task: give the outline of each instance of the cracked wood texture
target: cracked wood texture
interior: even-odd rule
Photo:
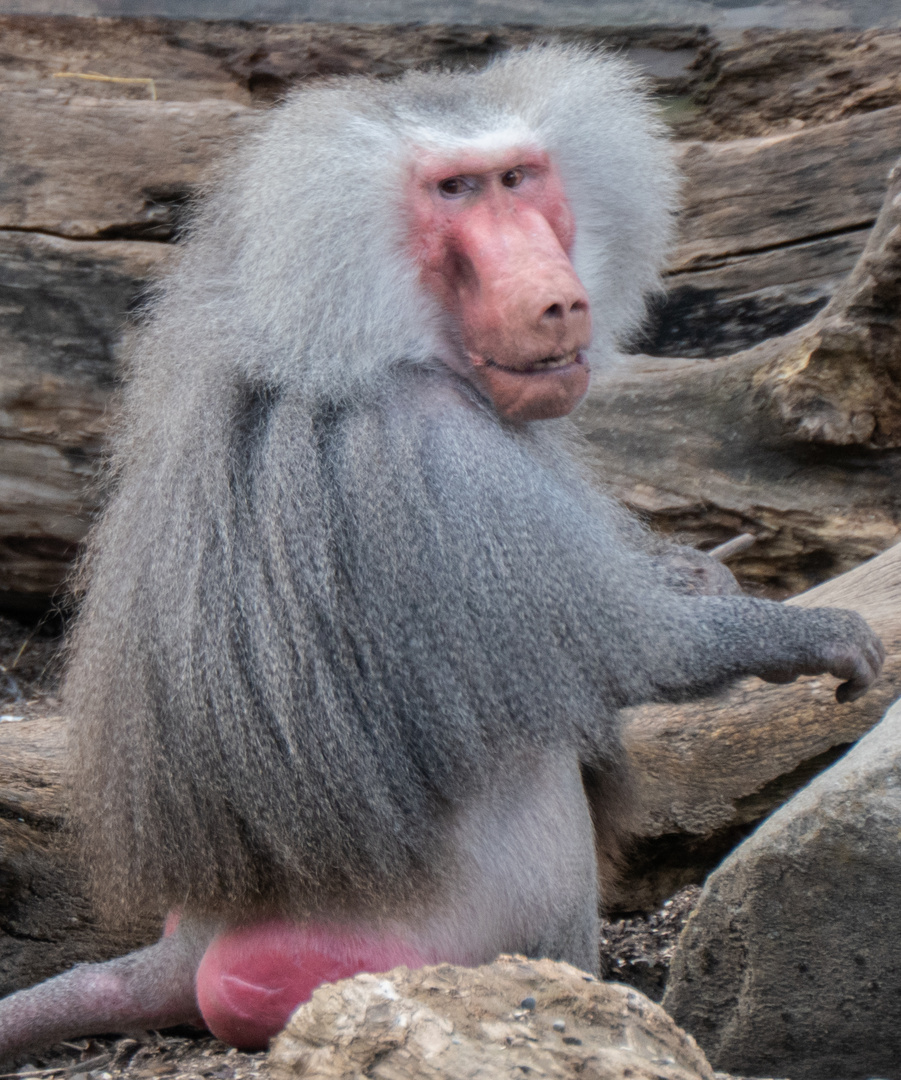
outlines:
[[[743,581],[784,596],[850,567],[894,542],[901,532],[901,170],[893,170],[880,216],[855,267],[819,316],[791,333],[719,360],[669,360],[635,356],[590,391],[578,415],[604,483],[627,504],[648,517],[657,528],[681,538],[719,542],[739,532],[757,537],[753,546],[730,562]]]
[[[335,73],[396,74],[412,66],[484,62],[491,54],[548,32],[506,27],[371,27],[4,16],[0,78],[5,104],[0,124],[0,464],[0,606],[34,613],[60,594],[68,567],[100,503],[96,479],[131,314],[170,257],[185,209],[219,156],[261,118],[261,110],[297,82]],[[603,41],[648,67],[677,132],[713,139],[679,146],[686,179],[680,238],[667,279],[667,299],[649,327],[642,347],[661,356],[699,357],[731,353],[792,330],[823,308],[855,265],[880,207],[888,168],[901,152],[901,94],[891,66],[901,49],[898,31],[752,33],[726,47],[706,31],[644,28],[580,29],[555,31],[568,40]],[[777,596],[802,589],[882,549],[899,535],[892,451],[799,447],[768,458],[755,488],[731,464],[695,478],[692,455],[671,452],[679,439],[709,440],[706,394],[715,388],[699,364],[694,398],[684,403],[696,426],[691,437],[679,425],[664,431],[668,405],[646,389],[660,378],[670,383],[680,364],[634,361],[610,385],[617,398],[605,417],[594,397],[586,409],[599,476],[662,531],[705,545],[751,530],[760,541],[733,565],[744,581]],[[152,78],[159,99],[152,101],[148,86],[54,77],[93,71],[117,78]],[[614,442],[642,451],[633,462],[615,452]],[[806,399],[795,393],[788,412]],[[594,421],[610,423],[607,438]]]

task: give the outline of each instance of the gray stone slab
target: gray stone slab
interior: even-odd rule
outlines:
[[[848,1080],[872,1077],[901,1080],[901,943],[901,703],[896,703],[881,721],[855,748],[773,815],[713,873],[679,941],[663,1005],[677,1022],[696,1037],[715,1067],[746,1075],[789,1075],[794,1080]]]

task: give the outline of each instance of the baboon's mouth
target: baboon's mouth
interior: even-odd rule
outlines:
[[[581,351],[577,349],[558,356],[552,356],[528,362],[520,366],[511,366],[500,363],[489,357],[484,358],[484,366],[507,372],[514,375],[526,375],[567,368],[585,363],[584,357]]]
[[[473,381],[493,403],[499,414],[509,420],[523,421],[558,418],[571,412],[587,392],[590,378],[590,367],[587,357],[579,348],[536,359],[513,357],[519,362],[514,365],[500,363],[489,355],[471,356]]]

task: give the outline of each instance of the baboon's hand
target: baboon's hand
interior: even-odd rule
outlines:
[[[799,676],[828,673],[844,681],[836,688],[836,700],[842,703],[855,700],[864,694],[877,679],[885,658],[885,650],[881,641],[861,616],[851,611],[823,608],[805,612],[811,618],[799,627],[798,652],[792,657],[785,657],[760,675],[767,681],[777,683],[791,682]]]

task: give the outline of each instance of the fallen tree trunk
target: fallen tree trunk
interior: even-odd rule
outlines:
[[[0,607],[27,612],[41,610],[61,591],[68,567],[100,503],[95,480],[109,417],[128,316],[171,254],[183,211],[214,160],[264,115],[260,106],[303,79],[344,71],[393,76],[414,65],[484,61],[496,51],[531,40],[537,32],[523,28],[274,26],[194,21],[0,18],[6,61],[0,68],[5,104],[0,123],[0,462]],[[823,307],[857,260],[880,205],[887,165],[901,152],[901,107],[882,76],[901,45],[901,33],[785,37],[746,46],[754,63],[778,72],[781,55],[830,71],[828,86],[810,83],[803,104],[816,120],[840,86],[873,90],[853,108],[821,114],[834,122],[804,128],[771,109],[767,122],[783,126],[777,135],[679,146],[686,183],[680,238],[667,280],[668,300],[650,328],[646,349],[684,357],[731,351],[789,329]],[[772,455],[745,499],[741,456],[717,477],[701,462],[695,491],[686,425],[665,427],[667,404],[653,393],[658,375],[667,383],[681,365],[655,361],[642,382],[638,360],[601,392],[620,395],[598,419],[609,426],[607,437],[592,423],[599,473],[658,527],[692,543],[715,543],[739,531],[752,531],[762,542],[733,566],[745,580],[777,593],[796,592],[885,548],[898,534],[891,460],[843,451],[827,461],[820,455],[811,488],[782,482],[808,466],[796,453]],[[710,35],[700,30],[575,29],[554,31],[567,40],[604,41],[658,71],[654,84],[666,95],[691,93],[718,68]],[[730,47],[723,92],[734,101],[744,45]],[[154,79],[155,101],[148,85],[69,78],[92,70],[112,79]],[[709,438],[708,399],[699,397],[692,422]],[[698,394],[720,393],[718,385],[699,379]],[[706,90],[705,116],[717,103],[713,83]],[[720,108],[715,135],[732,135]],[[613,444],[639,451],[632,461]]]
[[[159,934],[159,926],[146,923],[112,929],[99,923],[84,896],[69,839],[64,828],[63,771],[65,763],[65,720],[60,716],[35,716],[18,722],[0,718],[0,996],[65,970],[77,962],[106,959],[152,941]],[[120,890],[128,883],[110,881],[110,888]]]
[[[650,910],[685,884],[700,882],[713,867],[765,817],[840,756],[883,716],[889,705],[901,695],[901,545],[897,545],[871,561],[788,602],[804,606],[844,607],[859,611],[882,637],[888,655],[879,683],[859,701],[839,706],[833,697],[837,681],[828,677],[804,678],[787,687],[767,684],[757,679],[746,679],[726,694],[691,704],[645,706],[625,714],[625,736],[630,759],[638,780],[641,811],[636,840],[617,891],[607,902],[624,910]]]
[[[901,537],[901,168],[894,169],[880,217],[854,270],[824,310],[802,328],[743,352],[716,360],[671,360],[637,356],[593,386],[579,415],[599,474],[610,490],[660,531],[700,546],[723,542],[738,533],[750,533],[757,542],[729,563],[742,579],[777,594],[788,595],[848,569]]]

